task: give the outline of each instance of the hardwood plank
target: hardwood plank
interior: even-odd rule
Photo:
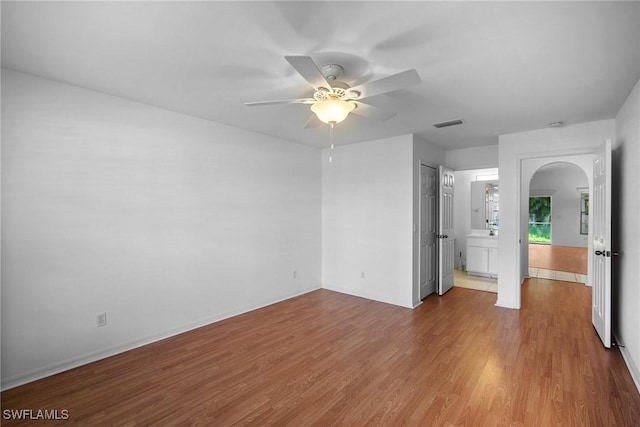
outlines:
[[[539,268],[556,271],[576,273],[586,275],[587,273],[587,247],[579,247],[555,245],[537,244],[528,244],[529,256],[528,260],[530,268]]]
[[[522,309],[518,311],[495,307],[495,294],[455,287],[444,296],[429,296],[420,307],[411,310],[324,290],[316,291],[1,393],[2,409],[67,409],[70,415],[69,423],[92,426],[115,425],[278,425],[464,425],[470,426],[635,425],[640,418],[640,397],[617,348],[604,350],[590,322],[590,287],[564,282],[561,287],[546,279],[530,279],[522,286]],[[21,421],[1,420],[3,425],[50,425],[43,420]]]

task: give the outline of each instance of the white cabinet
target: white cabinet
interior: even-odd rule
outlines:
[[[489,274],[497,277],[498,269],[498,249],[496,248],[489,248],[488,259],[488,272]]]
[[[473,272],[488,273],[488,248],[468,245],[467,250],[467,272]]]
[[[498,269],[498,241],[496,236],[483,236],[471,235],[467,237],[467,273],[486,276],[497,277]]]

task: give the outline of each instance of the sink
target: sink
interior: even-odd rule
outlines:
[[[469,237],[482,237],[497,238],[498,234],[498,230],[494,230],[494,235],[490,235],[490,230],[478,229],[472,229],[470,234],[466,235]]]
[[[490,230],[480,229],[472,229],[470,234],[468,235],[473,236],[489,236],[490,234]]]

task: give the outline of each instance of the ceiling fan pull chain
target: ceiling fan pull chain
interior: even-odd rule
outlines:
[[[333,122],[328,124],[330,124],[330,148],[329,163],[332,163],[332,156],[334,148],[334,141],[333,143],[334,137],[334,124]]]

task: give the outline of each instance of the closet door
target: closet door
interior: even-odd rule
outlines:
[[[439,243],[438,257],[439,261],[438,268],[438,291],[441,296],[453,287],[454,275],[453,271],[454,267],[454,220],[453,216],[454,208],[453,204],[454,188],[454,175],[453,171],[440,165],[439,172],[440,181],[439,190],[439,211],[438,220],[439,224],[438,237]]]
[[[436,230],[437,232],[436,221],[437,214],[436,207],[437,183],[435,169],[426,165],[421,165],[421,177],[420,186],[421,190],[420,201],[420,299],[424,298],[428,295],[436,292]]]

